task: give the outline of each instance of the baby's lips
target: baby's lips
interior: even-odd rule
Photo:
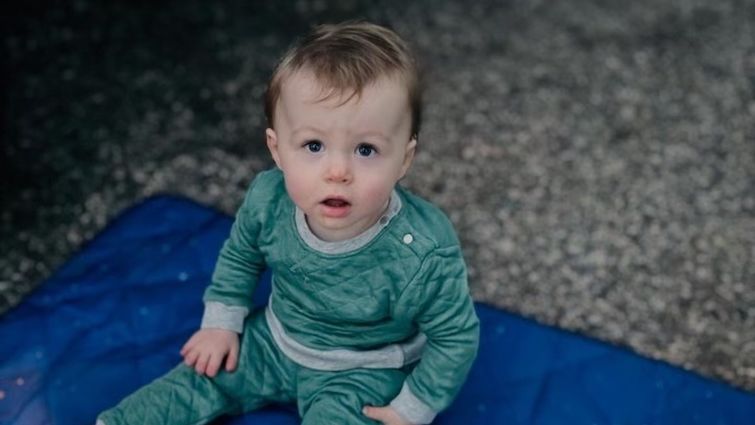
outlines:
[[[335,198],[328,198],[323,201],[323,205],[324,204],[330,207],[344,207],[350,205],[349,202],[343,199]]]

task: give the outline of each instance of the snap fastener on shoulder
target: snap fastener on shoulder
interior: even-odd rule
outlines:
[[[408,233],[404,235],[402,240],[405,244],[409,244],[413,242],[413,236],[410,234]]]

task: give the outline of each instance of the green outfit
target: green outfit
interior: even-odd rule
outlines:
[[[106,425],[163,423],[200,424],[224,413],[241,413],[274,402],[296,401],[304,424],[375,423],[361,414],[363,405],[390,405],[410,423],[427,423],[450,404],[465,379],[478,348],[479,325],[467,287],[466,271],[458,241],[449,221],[437,208],[400,188],[395,189],[386,215],[364,234],[345,242],[322,242],[311,233],[302,214],[288,197],[280,170],[261,173],[252,184],[218,260],[211,284],[205,293],[205,314],[202,327],[217,327],[242,332],[239,368],[233,373],[222,372],[214,378],[201,377],[183,364],[99,416]],[[264,313],[258,310],[247,317],[258,276],[266,266],[274,270],[271,301]]]

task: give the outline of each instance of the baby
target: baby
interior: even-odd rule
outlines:
[[[439,209],[396,185],[411,165],[418,140],[421,104],[416,64],[405,42],[391,30],[371,23],[352,23],[319,26],[287,52],[272,75],[265,98],[267,120],[266,143],[277,168],[259,174],[252,183],[220,253],[211,282],[204,295],[205,309],[201,327],[180,350],[185,362],[98,416],[98,424],[204,424],[223,414],[240,414],[273,403],[296,403],[303,424],[427,424],[451,403],[466,378],[478,349],[479,325],[468,290],[466,270],[458,240],[448,219]],[[251,295],[264,268],[272,269],[272,294],[266,309],[251,311]]]

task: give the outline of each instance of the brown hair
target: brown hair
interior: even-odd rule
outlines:
[[[360,96],[363,88],[384,76],[399,76],[406,85],[412,117],[411,135],[415,139],[419,133],[421,118],[421,91],[417,64],[406,42],[390,29],[374,24],[363,22],[346,22],[339,24],[316,26],[309,35],[301,39],[288,50],[277,65],[270,79],[265,96],[265,113],[269,127],[273,128],[275,108],[280,96],[282,85],[287,77],[302,69],[312,72],[325,91],[325,99],[335,95],[341,95],[351,92],[344,103],[354,96]]]

